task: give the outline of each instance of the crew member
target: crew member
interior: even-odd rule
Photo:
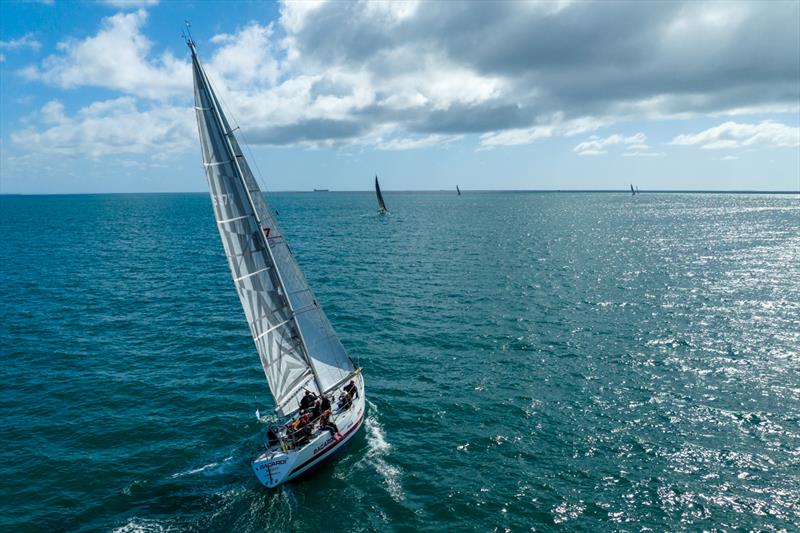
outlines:
[[[314,403],[317,398],[315,394],[310,390],[306,390],[304,395],[300,402],[300,412],[306,411],[312,407]]]
[[[342,437],[335,423],[330,420],[331,414],[332,414],[330,408],[322,413],[320,420],[320,430],[327,429],[331,434],[338,442]]]
[[[351,399],[355,399],[358,395],[357,385],[356,387],[354,380],[350,380],[350,382],[342,389],[346,392],[351,396]]]

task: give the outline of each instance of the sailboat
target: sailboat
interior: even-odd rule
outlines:
[[[256,454],[252,467],[258,480],[267,487],[272,488],[311,470],[340,450],[357,432],[363,423],[365,407],[364,379],[345,350],[308,284],[255,179],[201,64],[193,41],[189,35],[186,40],[192,55],[195,107],[204,167],[209,186],[214,213],[231,272],[275,405],[274,421],[267,433],[268,441]],[[332,403],[332,412],[309,421],[310,415],[301,415],[300,402],[307,392],[320,398],[324,395]]]
[[[379,214],[384,214],[388,212],[380,188],[377,175],[375,177],[375,187],[378,205],[378,210]]]
[[[457,184],[456,187],[458,195],[459,197],[461,194],[461,192]]]
[[[631,184],[630,186],[632,194],[632,195],[636,195],[636,192],[633,185]]]

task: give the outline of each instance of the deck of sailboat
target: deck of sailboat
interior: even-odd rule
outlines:
[[[315,427],[315,431],[302,446],[292,447],[290,441],[282,435],[277,445],[264,447],[262,452],[253,460],[252,465],[255,474],[264,485],[271,488],[306,473],[334,455],[339,450],[343,448],[355,435],[363,423],[365,412],[364,384],[360,374],[355,378],[358,394],[347,409],[335,409],[331,419],[339,428],[339,439],[335,438],[327,429]]]

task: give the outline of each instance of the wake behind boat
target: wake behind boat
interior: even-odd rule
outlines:
[[[269,427],[267,441],[251,464],[259,481],[267,487],[273,487],[307,472],[340,450],[356,433],[363,423],[365,406],[364,383],[360,370],[355,367],[313,294],[267,204],[198,58],[195,44],[189,35],[187,42],[192,56],[196,115],[204,165],[216,220],[234,282],[272,394],[278,419]]]

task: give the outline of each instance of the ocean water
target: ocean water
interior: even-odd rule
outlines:
[[[271,408],[268,391],[225,261],[206,194],[0,197],[0,381],[0,531],[497,531],[798,530],[800,526],[800,201],[796,195],[521,193],[385,193],[390,215],[378,217],[371,193],[285,193],[269,198],[312,286],[351,355],[364,369],[369,404],[366,426],[343,455],[307,479],[272,491],[260,487],[248,466],[262,429],[252,413]]]

